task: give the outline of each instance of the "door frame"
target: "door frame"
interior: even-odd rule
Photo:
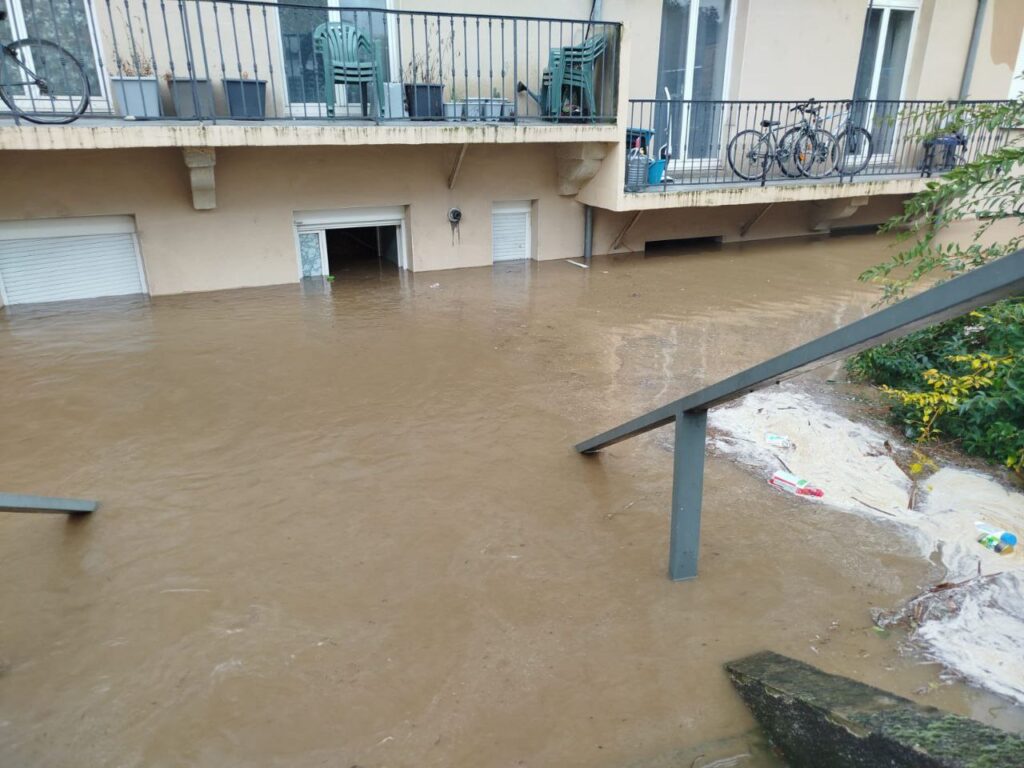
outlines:
[[[293,236],[299,280],[303,280],[301,256],[299,248],[299,233],[318,233],[320,237],[321,261],[321,276],[329,275],[329,268],[326,244],[326,231],[330,229],[341,229],[365,227],[395,226],[398,252],[398,267],[401,272],[410,269],[406,243],[406,217],[407,206],[380,207],[298,211],[293,213]]]
[[[683,149],[687,140],[690,115],[690,105],[684,102],[692,101],[696,54],[697,29],[699,22],[700,0],[691,0],[686,44],[687,52],[685,68],[687,75],[684,80],[680,124],[680,133],[679,146],[673,147],[675,155],[667,165],[667,171],[680,171],[698,168],[712,168],[722,167],[723,161],[721,154],[727,142],[719,142],[720,153],[714,157],[700,158],[687,158]],[[730,90],[735,45],[734,45],[738,0],[729,0],[729,18],[727,22],[727,33],[721,101],[727,101]],[[723,119],[721,131],[723,135],[728,135],[727,121]],[[655,100],[663,98],[663,94],[655,92]],[[665,7],[662,1],[662,13]]]

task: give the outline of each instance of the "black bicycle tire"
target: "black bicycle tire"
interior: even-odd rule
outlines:
[[[832,161],[826,171],[822,173],[811,173],[799,156],[796,157],[795,161],[801,172],[805,177],[813,179],[821,179],[826,177],[835,171],[836,167],[835,151],[836,145],[836,139],[829,131],[819,128],[815,128],[805,132],[805,135],[811,135],[813,141],[818,142],[817,136],[820,135],[827,137],[827,146],[832,157]]]
[[[728,144],[727,151],[727,159],[730,167],[735,174],[741,178],[748,181],[756,181],[764,178],[770,165],[770,161],[766,161],[762,163],[762,169],[760,173],[756,175],[748,175],[742,172],[738,169],[734,159],[735,146],[740,137],[746,134],[755,134],[758,138],[757,145],[763,142],[767,142],[768,138],[766,134],[754,129],[746,129],[735,134]]]
[[[862,141],[866,142],[867,149],[864,153],[864,159],[857,165],[851,168],[844,165],[841,167],[838,154],[837,153],[836,170],[843,176],[853,176],[862,172],[867,166],[873,154],[873,139],[870,132],[859,126],[852,126],[854,127],[844,129],[836,138],[836,145],[839,147],[848,135],[857,134],[862,136]]]
[[[793,158],[793,163],[796,169],[794,172],[786,168],[782,158],[782,152],[788,143],[787,139],[792,136],[806,132],[808,129],[801,125],[797,125],[790,128],[784,132],[779,140],[778,149],[775,160],[781,172],[788,178],[799,178],[803,174]]]
[[[19,117],[35,124],[50,125],[68,124],[78,119],[88,107],[90,99],[90,91],[88,77],[82,65],[74,55],[61,46],[51,41],[39,38],[24,38],[5,45],[5,51],[30,46],[40,46],[53,49],[58,55],[66,57],[74,66],[82,85],[81,103],[73,110],[68,113],[61,113],[59,117],[49,118],[39,114],[24,110],[18,103],[16,99],[7,93],[4,87],[0,85],[0,99]]]

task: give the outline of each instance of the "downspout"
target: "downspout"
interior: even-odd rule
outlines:
[[[974,66],[987,4],[987,0],[978,0],[970,44],[965,64],[958,98],[962,101],[968,97],[973,73]]]
[[[585,262],[589,264],[592,258],[593,242],[593,207],[586,204],[584,206],[584,250],[583,257]]]

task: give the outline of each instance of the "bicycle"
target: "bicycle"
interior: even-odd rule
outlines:
[[[0,42],[0,99],[15,116],[37,124],[65,124],[75,121],[89,105],[89,82],[83,67],[71,53],[54,42],[39,38],[26,38],[7,43]],[[7,11],[0,8],[0,23],[8,19]]]
[[[873,149],[873,141],[871,133],[854,122],[853,115],[854,111],[852,102],[848,102],[843,106],[846,114],[842,130],[836,135],[833,153],[835,161],[835,170],[842,176],[853,176],[863,171],[871,160]],[[821,120],[828,120],[842,113],[824,116]]]
[[[830,138],[830,134],[815,126],[816,115],[820,108],[812,99],[807,102],[795,105],[789,111],[799,111],[801,116],[799,123],[784,128],[779,120],[763,119],[760,124],[764,131],[749,129],[739,132],[731,139],[727,149],[728,162],[734,173],[745,180],[754,181],[766,178],[772,165],[777,164],[782,173],[791,179],[804,175],[821,178],[813,174],[818,170],[808,161],[806,170],[800,166],[798,152],[808,156],[825,140],[816,138],[817,133],[825,134]],[[776,136],[784,130],[780,139]]]

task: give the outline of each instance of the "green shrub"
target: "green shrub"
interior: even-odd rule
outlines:
[[[973,362],[982,357],[1009,358],[1008,362],[995,367],[988,378],[990,383],[958,396],[953,404],[935,419],[931,429],[923,428],[926,421],[921,406],[908,403],[909,398],[894,394],[893,419],[904,425],[908,436],[916,438],[935,436],[948,440],[956,440],[966,453],[1000,462],[1020,473],[1024,473],[1024,297],[998,303],[960,318],[942,323],[893,342],[866,351],[852,358],[847,365],[852,374],[874,383],[907,393],[932,392],[937,377],[925,375],[930,371],[939,372],[938,381],[970,375]]]

